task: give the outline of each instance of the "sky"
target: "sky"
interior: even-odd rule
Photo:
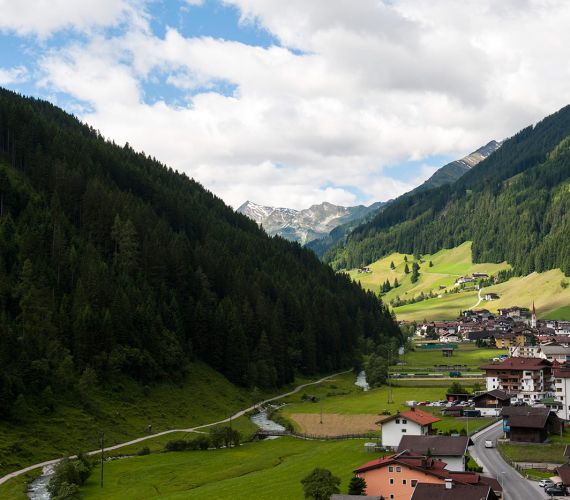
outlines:
[[[261,204],[301,209],[325,201],[342,205],[368,204],[393,198],[420,184],[442,165],[471,152],[492,139],[501,140],[570,103],[570,2],[564,0],[181,0],[0,0],[0,86],[51,101],[99,130],[107,138],[142,151],[191,176],[235,208],[248,199]]]

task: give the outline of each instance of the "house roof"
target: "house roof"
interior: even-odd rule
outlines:
[[[570,485],[570,466],[569,464],[565,464],[560,467],[556,468],[557,473],[558,475],[561,479],[564,485]]]
[[[570,354],[570,347],[566,345],[542,345],[540,348],[542,352],[546,355],[549,355]]]
[[[485,484],[489,486],[493,489],[494,492],[502,492],[503,489],[501,485],[497,479],[490,477],[484,476],[480,476],[479,481],[480,483]]]
[[[378,496],[369,496],[353,495],[337,494],[333,494],[330,498],[330,500],[381,500],[382,497]]]
[[[450,489],[444,484],[418,483],[412,495],[411,500],[455,500],[459,498],[462,500],[487,500],[497,498],[490,487],[485,484],[470,485],[454,483]]]
[[[415,453],[405,450],[405,451],[389,456],[379,458],[368,462],[353,471],[359,473],[365,472],[370,470],[382,468],[389,465],[398,464],[403,465],[416,470],[420,470],[426,473],[442,478],[449,478],[449,472],[445,468],[447,464],[443,461]]]
[[[422,426],[431,424],[440,421],[440,419],[428,413],[418,409],[414,408],[405,412],[397,413],[377,422],[377,424],[384,424],[396,418],[404,418],[412,421]]]
[[[438,436],[434,435],[424,436],[418,436],[407,435],[402,436],[397,452],[407,450],[424,455],[441,456],[461,456],[465,455],[468,446],[473,444],[469,437],[463,436],[451,437],[453,436]]]
[[[502,413],[502,415],[507,417],[509,422],[509,427],[532,428],[544,429],[546,425],[551,412],[551,410],[547,408],[525,407],[504,407]]]
[[[473,397],[472,399],[475,400],[481,399],[485,397],[486,396],[490,396],[498,400],[504,401],[509,400],[510,400],[511,396],[510,394],[505,391],[497,389],[489,391],[488,391]]]
[[[501,362],[481,366],[480,369],[491,370],[499,369],[504,370],[524,370],[533,371],[540,370],[546,367],[550,367],[552,363],[545,359],[537,358],[510,357]]]

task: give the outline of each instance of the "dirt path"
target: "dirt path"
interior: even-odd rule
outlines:
[[[151,439],[172,433],[179,432],[194,432],[204,428],[210,427],[225,423],[240,417],[253,410],[259,406],[294,394],[306,387],[319,384],[336,376],[351,372],[349,370],[324,377],[319,380],[300,385],[291,391],[263,401],[247,408],[239,411],[230,417],[214,422],[190,428],[182,429],[173,429],[142,437],[119,444],[105,448],[105,451],[111,451],[142,442]],[[60,459],[56,459],[38,463],[8,474],[0,478],[0,485],[16,477],[39,468],[42,468],[48,465],[56,464]],[[101,450],[96,450],[86,453],[91,456],[99,454]]]
[[[473,306],[469,309],[473,309],[477,308],[483,299],[481,295],[483,288],[480,288],[478,292],[478,302]]]

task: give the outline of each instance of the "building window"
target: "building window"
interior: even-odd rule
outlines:
[[[407,420],[406,419],[402,419],[402,424],[407,424]]]
[[[389,479],[389,484],[392,485],[394,484],[394,479],[392,478]]]
[[[399,466],[396,467],[396,472],[401,472],[401,467]]]
[[[406,479],[403,479],[402,482],[403,485],[406,485],[407,483]]]
[[[415,487],[418,481],[418,480],[413,479],[412,481],[411,479],[411,486],[414,487]]]
[[[396,424],[399,424],[400,423],[400,419],[396,419]]]
[[[402,433],[406,433],[407,431],[407,429],[402,429],[401,431]]]
[[[395,494],[390,494],[390,499],[393,500],[395,498],[394,495]]]
[[[388,468],[389,472],[393,472],[394,471],[394,467],[393,466],[389,466]]]

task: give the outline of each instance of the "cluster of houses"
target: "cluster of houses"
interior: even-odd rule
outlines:
[[[473,394],[447,394],[448,405],[443,410],[444,414],[466,416],[470,411],[480,415],[496,415],[501,417],[504,437],[512,442],[529,443],[544,443],[552,436],[563,432],[565,422],[570,421],[570,322],[556,321],[537,321],[534,305],[531,310],[518,307],[500,310],[496,316],[485,310],[463,312],[458,321],[436,322],[419,325],[416,333],[422,337],[428,334],[442,342],[486,340],[491,345],[509,349],[509,356],[499,356],[491,363],[482,366],[486,383],[486,391]],[[356,469],[355,473],[366,480],[366,493],[371,498],[425,500],[479,499],[492,500],[503,497],[501,485],[495,479],[467,470],[468,447],[473,444],[469,436],[444,436],[435,434],[431,426],[441,419],[413,406],[408,410],[385,417],[378,422],[382,427],[381,442],[383,447],[393,450],[393,454],[373,460]],[[556,469],[563,485],[570,486],[570,464]]]
[[[463,311],[458,319],[453,321],[437,321],[418,324],[415,332],[418,337],[429,339],[436,339],[441,342],[481,342],[499,348],[510,348],[514,346],[522,347],[535,344],[544,339],[551,340],[561,336],[570,336],[570,321],[537,320],[534,305],[532,310],[515,306],[515,307],[499,309],[498,314],[494,314],[485,309]]]
[[[385,417],[379,423],[382,428],[382,446],[393,450],[393,454],[367,462],[354,471],[357,476],[365,480],[367,497],[395,500],[424,500],[429,499],[450,500],[460,498],[464,500],[494,500],[502,497],[502,487],[496,479],[484,476],[480,473],[467,470],[468,449],[473,443],[468,436],[454,436],[434,435],[431,425],[441,420],[431,414],[414,407],[409,410]],[[352,497],[339,494],[338,499],[347,499]]]
[[[459,285],[469,283],[474,283],[481,279],[485,279],[489,277],[489,275],[485,273],[473,273],[472,275],[462,276],[457,279],[455,283],[457,285]]]

